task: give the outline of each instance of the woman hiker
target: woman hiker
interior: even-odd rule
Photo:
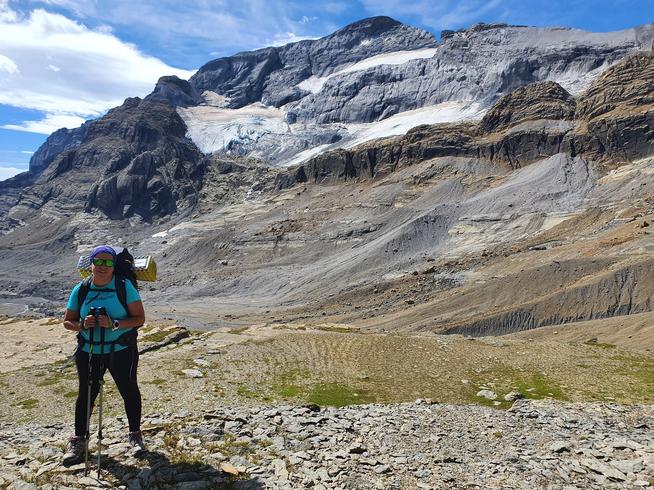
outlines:
[[[90,255],[92,276],[84,289],[84,281],[73,288],[69,298],[63,324],[65,328],[78,333],[78,347],[75,354],[79,385],[79,390],[75,408],[75,434],[70,438],[63,464],[68,466],[84,462],[88,441],[87,413],[89,376],[89,349],[93,349],[91,353],[92,372],[91,411],[100,388],[99,381],[108,368],[123,399],[129,425],[128,441],[134,450],[145,450],[140,430],[141,416],[141,396],[137,381],[138,351],[136,344],[136,328],[144,324],[145,314],[139,293],[130,280],[115,278],[116,252],[110,246],[102,245],[94,248]],[[126,311],[116,291],[116,280],[125,283]],[[94,317],[91,308],[104,308],[107,314]],[[81,287],[85,292],[78,297]],[[100,353],[100,340],[104,342]],[[93,335],[92,343],[90,337],[91,331]]]

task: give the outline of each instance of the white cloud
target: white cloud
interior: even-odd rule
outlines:
[[[16,13],[8,7],[8,0],[0,0],[0,22],[10,21],[14,21],[16,18]]]
[[[31,155],[35,153],[36,152],[32,151],[23,150],[19,153],[24,154],[26,154]]]
[[[12,74],[18,73],[18,68],[15,62],[11,59],[4,55],[0,54],[0,71],[3,71]]]
[[[127,96],[145,96],[151,91],[159,76],[176,74],[182,78],[189,78],[192,72],[173,68],[156,58],[143,54],[134,46],[124,42],[103,30],[96,31],[63,16],[38,9],[25,16],[9,15],[6,3],[0,3],[0,44],[3,54],[0,60],[0,69],[10,74],[0,77],[0,103],[20,108],[38,110],[46,113],[43,119],[4,127],[47,134],[63,126],[74,128],[89,118],[99,116],[110,108],[120,104]]]
[[[299,36],[291,32],[287,32],[283,34],[280,34],[271,41],[266,44],[269,46],[282,46],[286,44],[298,42],[303,40],[312,39],[316,39],[316,37]]]
[[[300,19],[299,23],[302,24],[308,24],[317,20],[319,19],[315,16],[309,17],[305,15]]]
[[[40,120],[32,121],[26,121],[19,125],[11,124],[0,126],[4,129],[24,131],[45,134],[50,134],[57,129],[62,128],[75,128],[84,123],[86,119],[75,115],[65,114],[47,114],[46,117]]]
[[[109,2],[82,0],[33,0],[31,1],[54,5],[69,12],[74,17],[95,25],[111,26],[114,32],[130,29],[143,45],[166,46],[168,56],[179,56],[186,61],[189,57],[189,51],[196,47],[195,54],[216,53],[220,56],[228,56],[240,51],[256,49],[269,46],[271,39],[285,39],[287,32],[295,33],[299,39],[309,36],[329,34],[333,29],[326,27],[325,15],[342,13],[352,6],[346,1],[334,1],[310,3],[299,0],[240,0],[236,2],[225,0],[188,0],[182,3],[176,0],[113,0]],[[202,58],[197,61],[198,66],[210,60]]]
[[[21,169],[14,167],[8,167],[0,166],[0,181],[8,179],[18,174],[19,173],[27,171],[27,169]]]

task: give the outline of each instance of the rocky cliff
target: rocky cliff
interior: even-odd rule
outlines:
[[[629,57],[604,72],[579,99],[575,116],[577,123],[569,138],[576,151],[607,162],[615,161],[622,162],[635,160],[652,154],[654,147],[654,51],[645,51]]]
[[[138,215],[147,220],[172,213],[194,204],[197,200],[197,192],[202,183],[203,157],[194,145],[185,138],[186,127],[172,106],[161,102],[133,98],[98,120],[87,123],[78,131],[61,131],[54,134],[35,156],[30,174],[32,182],[18,194],[10,190],[20,187],[20,181],[15,179],[2,184],[8,195],[15,196],[5,206],[5,214],[11,205],[11,217],[23,220],[48,205],[51,210],[61,215],[98,209],[111,218],[118,219]],[[55,156],[50,151],[55,145],[63,150]],[[40,168],[48,160],[52,160],[46,168]]]
[[[433,35],[422,30],[405,25],[388,17],[375,17],[354,23],[330,35],[315,41],[310,40],[294,43],[278,48],[268,48],[252,52],[241,53],[234,56],[211,61],[199,69],[188,82],[200,93],[209,90],[226,97],[230,108],[237,108],[258,101],[278,107],[310,94],[296,85],[312,76],[322,77],[338,71],[340,67],[360,61],[375,55],[396,51],[411,50],[435,46],[436,42]]]
[[[651,92],[647,76],[627,87],[630,79],[651,68],[651,57],[645,53],[631,60],[631,69],[622,65],[608,72],[603,79],[622,78],[622,83],[599,84],[580,100],[575,119],[578,128],[568,135],[575,102],[572,96],[617,60],[651,42],[653,25],[615,33],[594,34],[572,29],[540,29],[498,24],[482,24],[444,35],[439,43],[428,33],[384,16],[359,21],[323,38],[247,52],[208,62],[188,81],[164,76],[144,101],[129,101],[104,117],[73,130],[58,130],[37,152],[31,161],[30,175],[3,183],[2,213],[18,217],[51,201],[65,202],[65,209],[96,209],[115,219],[137,215],[148,221],[192,206],[203,183],[204,152],[262,158],[272,164],[319,155],[302,169],[280,176],[280,188],[294,181],[319,181],[384,173],[411,162],[439,156],[476,156],[518,167],[569,147],[572,154],[628,159],[648,154],[650,137],[642,132],[634,152],[618,148],[621,133],[636,132],[650,121],[645,101],[631,96]],[[361,130],[343,123],[369,123],[446,102],[474,104],[482,113],[498,98],[502,100],[480,123],[433,130],[418,128],[392,145],[374,143],[347,150],[359,138]],[[619,94],[614,108],[599,102]],[[628,104],[637,104],[642,112],[634,116]],[[530,89],[507,94],[531,83]],[[338,147],[337,153],[319,152]]]
[[[539,82],[519,88],[498,100],[478,123],[450,124],[416,127],[404,136],[368,143],[352,149],[321,154],[296,168],[291,168],[278,176],[278,187],[283,188],[298,182],[333,182],[387,175],[398,168],[438,157],[473,157],[517,168],[561,152],[566,152],[573,156],[580,154],[591,160],[610,161],[614,164],[628,162],[653,154],[654,134],[652,118],[652,67],[654,63],[654,52],[646,51],[626,58],[605,72],[577,99],[555,82]]]

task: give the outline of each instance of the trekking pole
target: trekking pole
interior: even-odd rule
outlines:
[[[97,475],[100,480],[101,461],[102,441],[103,436],[102,433],[102,422],[103,400],[103,389],[104,381],[103,377],[104,363],[104,342],[105,330],[103,327],[100,332],[100,356],[99,379],[98,378],[99,386],[99,404],[98,439]],[[102,315],[106,316],[106,309],[102,306],[99,310],[99,316]]]
[[[90,431],[91,407],[92,375],[92,359],[94,343],[93,345],[94,326],[89,329],[89,340],[88,367],[87,400],[86,427],[86,432],[85,436],[86,440],[85,449],[85,465],[84,476],[88,476],[89,468],[89,453]],[[97,312],[95,308],[91,308],[89,312],[94,318],[97,323]]]

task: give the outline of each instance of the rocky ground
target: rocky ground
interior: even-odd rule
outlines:
[[[652,407],[605,404],[561,404],[549,401],[517,401],[509,411],[481,407],[432,404],[428,399],[414,402],[396,405],[370,405],[321,409],[315,405],[299,406],[220,407],[199,413],[163,413],[146,416],[144,427],[148,450],[133,454],[125,442],[124,422],[110,421],[106,426],[99,479],[94,459],[90,476],[83,477],[84,464],[69,468],[61,467],[65,429],[62,425],[24,426],[8,423],[0,425],[0,486],[11,489],[98,488],[166,488],[189,489],[220,488],[272,488],[287,489],[310,488],[390,489],[394,488],[449,489],[453,488],[568,489],[648,488],[654,485],[654,411]]]
[[[105,384],[102,472],[84,477],[84,464],[65,469],[60,463],[70,429],[72,407],[76,393],[74,366],[67,362],[71,337],[52,319],[4,319],[2,349],[18,368],[2,363],[0,414],[0,489],[53,488],[352,488],[487,488],[526,489],[647,488],[654,485],[654,357],[644,344],[649,337],[649,315],[638,315],[633,325],[617,325],[617,319],[516,335],[475,340],[454,335],[383,335],[327,324],[319,328],[298,324],[257,325],[228,332],[190,332],[174,325],[150,324],[142,330],[139,375],[144,401],[144,432],[149,451],[137,455],[127,446],[124,410],[112,380]]]

